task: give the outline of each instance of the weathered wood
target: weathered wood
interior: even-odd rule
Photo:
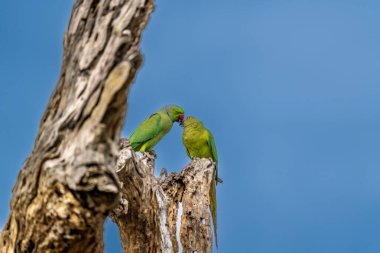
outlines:
[[[142,61],[139,46],[141,34],[153,9],[153,0],[76,0],[69,25],[64,37],[64,52],[61,73],[42,120],[32,153],[19,174],[12,193],[11,212],[0,236],[0,253],[69,252],[103,252],[103,226],[106,216],[110,215],[118,226],[124,251],[129,253],[140,252],[186,252],[210,253],[212,249],[209,208],[209,190],[214,168],[213,161],[206,159],[195,159],[179,173],[171,173],[168,177],[165,172],[158,178],[154,177],[154,160],[149,157],[140,158],[132,151],[127,140],[123,138],[120,153],[118,144],[120,132],[125,115],[129,88]],[[179,221],[178,217],[179,207],[182,202],[183,213]],[[177,227],[180,222],[180,235],[177,239]]]
[[[0,236],[0,253],[27,252],[103,252],[103,222],[109,211],[118,203],[120,186],[114,167],[119,151],[118,144],[120,132],[125,115],[129,88],[142,61],[139,46],[141,34],[153,9],[153,0],[77,0],[73,8],[69,25],[64,37],[64,52],[60,76],[41,122],[33,150],[19,174],[13,190],[10,214]]]
[[[117,173],[122,183],[121,191],[122,195],[120,203],[111,216],[118,226],[124,252],[133,253],[142,252],[163,253],[179,252],[179,248],[177,236],[177,222],[180,222],[180,239],[182,252],[191,252],[208,253],[212,252],[212,239],[210,226],[209,203],[209,189],[212,179],[214,164],[210,159],[195,159],[179,173],[172,173],[168,176],[163,172],[159,178],[154,177],[154,161],[147,157],[140,158],[130,147],[128,140],[123,139],[121,143],[121,150],[117,165]],[[182,203],[183,212],[180,220],[177,220],[179,203]]]

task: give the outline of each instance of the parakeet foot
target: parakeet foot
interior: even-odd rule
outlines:
[[[157,158],[157,155],[154,150],[150,150],[152,151],[144,152],[143,154],[143,158],[146,158],[153,161]]]

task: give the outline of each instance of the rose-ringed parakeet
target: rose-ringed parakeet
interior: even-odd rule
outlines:
[[[218,177],[218,159],[216,147],[214,139],[212,133],[205,127],[201,121],[194,117],[189,116],[183,123],[184,128],[182,140],[185,147],[188,155],[191,159],[195,157],[202,158],[211,158],[215,163],[215,167],[214,174],[212,178],[209,195],[210,201],[210,207],[214,228],[214,233],[216,246],[218,246],[217,233],[217,214],[216,191],[216,186],[217,182],[223,182]]]
[[[178,122],[183,123],[184,115],[184,110],[180,107],[176,105],[166,105],[161,109],[142,122],[132,134],[130,138],[131,147],[132,147],[134,151],[146,152],[151,151],[154,146],[170,131],[174,122]]]

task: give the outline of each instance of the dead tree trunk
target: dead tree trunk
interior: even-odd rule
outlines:
[[[114,168],[118,153],[118,145],[121,127],[125,116],[128,90],[142,61],[139,49],[140,36],[153,9],[153,0],[77,0],[73,8],[69,25],[64,37],[64,50],[62,67],[59,79],[40,124],[39,130],[32,153],[19,173],[13,192],[11,203],[11,211],[0,237],[0,251],[4,253],[23,252],[103,252],[102,225],[108,212],[114,207],[118,199],[120,186]]]
[[[211,252],[212,244],[208,207],[209,203],[208,194],[214,167],[212,161],[205,159],[196,159],[180,173],[167,176],[164,172],[158,179],[153,176],[154,161],[139,158],[130,148],[127,141],[123,139],[121,153],[119,147],[120,132],[125,116],[129,88],[142,61],[139,46],[141,34],[153,9],[153,0],[77,0],[73,8],[69,25],[64,38],[64,52],[61,73],[42,120],[32,153],[19,173],[13,192],[8,219],[0,235],[0,253],[92,252],[103,252],[103,223],[109,213],[119,227],[124,252],[178,252],[179,247],[183,247],[183,252]],[[183,208],[180,233],[181,246],[178,246],[177,229],[177,215],[180,201]]]
[[[208,159],[196,159],[179,173],[171,173],[168,177],[164,170],[159,178],[155,178],[153,172],[155,163],[148,158],[140,158],[132,150],[127,140],[123,139],[121,145],[121,152],[117,164],[117,173],[121,182],[121,200],[119,205],[110,216],[118,226],[124,251],[129,253],[146,252],[178,252],[180,246],[183,253],[190,253],[194,252],[205,253],[212,252],[212,238],[210,226],[209,203],[209,191],[215,163]],[[182,208],[182,215],[178,221],[178,211],[180,204]],[[180,238],[177,237],[177,225],[180,226]],[[178,239],[180,239],[181,246],[178,245]]]

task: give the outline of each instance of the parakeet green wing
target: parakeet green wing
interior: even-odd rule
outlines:
[[[131,136],[130,139],[131,145],[134,150],[139,149],[143,144],[156,136],[157,136],[161,129],[160,125],[161,117],[158,113],[156,113],[152,115],[141,124],[134,132]]]
[[[209,130],[208,132],[209,136],[208,140],[208,144],[211,149],[212,157],[215,163],[217,164],[218,162],[218,157],[216,147],[215,141],[213,136],[211,132]]]
[[[208,140],[208,144],[211,150],[212,158],[215,163],[215,177],[217,183],[218,181],[218,157],[216,147],[215,141],[213,136],[211,132],[209,130],[208,132],[209,136]]]

